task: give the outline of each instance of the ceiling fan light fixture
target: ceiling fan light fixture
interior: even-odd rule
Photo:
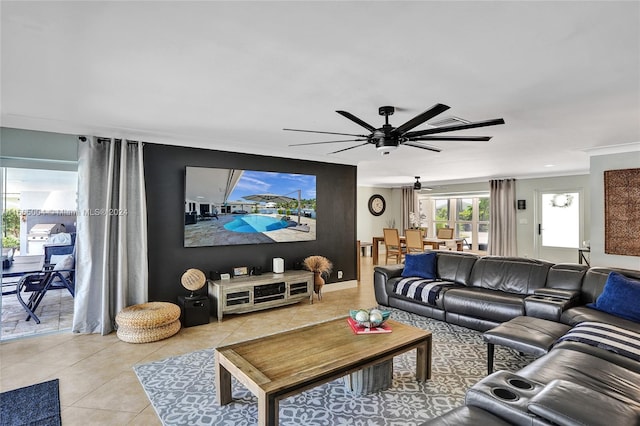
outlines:
[[[387,155],[392,151],[398,148],[398,143],[397,141],[392,139],[393,138],[381,138],[377,140],[376,145],[376,149],[383,155]]]
[[[413,189],[416,190],[420,190],[422,187],[422,185],[420,181],[419,182],[420,176],[415,176],[416,180],[416,181],[413,186]]]
[[[379,146],[381,147],[377,147],[378,152],[382,153],[380,154],[383,155],[387,155],[392,151],[398,148],[396,147],[398,146]]]

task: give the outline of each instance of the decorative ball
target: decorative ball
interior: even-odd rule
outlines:
[[[365,310],[360,310],[356,312],[355,316],[355,320],[359,322],[365,322],[369,320],[369,313]]]
[[[191,268],[184,273],[181,278],[181,284],[188,290],[192,291],[196,291],[200,289],[204,286],[206,282],[206,278],[205,274],[201,271],[197,269]]]
[[[369,314],[369,320],[372,326],[376,326],[380,325],[383,321],[383,316],[381,312],[379,311],[371,311]]]

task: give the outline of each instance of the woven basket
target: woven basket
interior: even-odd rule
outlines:
[[[181,312],[180,307],[172,303],[166,302],[150,302],[131,306],[125,308],[116,315],[116,322],[119,327],[142,329],[152,329],[172,323],[179,319]]]
[[[158,341],[172,336],[180,330],[181,324],[179,320],[176,320],[168,324],[154,328],[148,328],[140,329],[128,327],[119,327],[117,331],[117,337],[124,342],[133,343],[146,343]]]

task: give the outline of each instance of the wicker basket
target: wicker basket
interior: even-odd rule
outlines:
[[[127,307],[117,314],[116,321],[119,327],[131,327],[139,329],[154,328],[171,323],[180,318],[180,307],[172,303],[164,302],[151,302],[147,303],[135,305]]]
[[[117,331],[117,337],[124,342],[133,343],[146,343],[158,341],[172,336],[180,330],[181,324],[179,320],[176,320],[171,323],[159,327],[153,328],[138,329],[127,327],[119,327]]]
[[[175,334],[180,330],[181,326],[179,318],[181,313],[180,307],[172,303],[164,302],[150,302],[148,303],[134,305],[127,307],[117,314],[116,318],[116,322],[118,326],[117,335],[121,340],[131,343],[146,343],[161,340],[169,337]]]

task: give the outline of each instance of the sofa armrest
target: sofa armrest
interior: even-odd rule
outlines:
[[[534,295],[545,296],[565,300],[570,300],[579,299],[580,295],[580,290],[572,290],[553,288],[542,288],[534,290]]]
[[[570,308],[577,306],[579,303],[580,292],[577,290],[572,290],[549,288],[542,288],[534,291],[534,294],[525,298],[524,302],[526,315],[547,320],[559,322],[563,312]]]
[[[632,407],[621,401],[578,384],[563,380],[553,380],[538,394],[531,399],[527,406],[529,411],[555,424],[565,426],[571,425],[604,424],[618,425],[627,424],[638,424],[640,416]]]
[[[376,266],[374,269],[374,291],[377,303],[385,306],[389,306],[388,293],[386,284],[392,278],[401,276],[404,266],[403,264],[396,264],[398,265],[380,266]]]
[[[392,278],[396,277],[401,276],[404,268],[404,264],[393,264],[395,265],[382,266],[378,266],[374,267],[374,274],[378,274],[378,273],[383,275],[387,281]]]

